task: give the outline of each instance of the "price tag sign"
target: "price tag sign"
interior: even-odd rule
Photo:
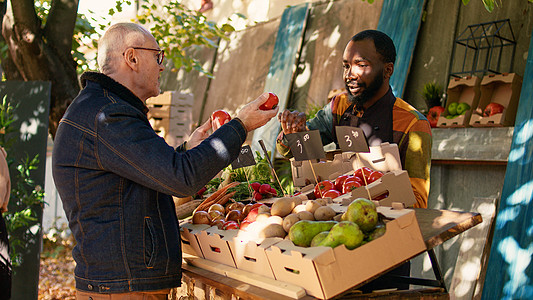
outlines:
[[[313,131],[300,132],[286,135],[291,151],[296,161],[301,161],[308,160],[325,158],[325,154],[322,143],[319,131],[317,130],[311,130]]]
[[[253,155],[251,147],[248,145],[244,145],[241,149],[239,156],[231,163],[232,168],[235,169],[241,168],[257,164]]]
[[[337,126],[335,128],[338,142],[340,147],[343,152],[370,152],[370,151],[366,137],[362,129],[361,128],[346,126]]]

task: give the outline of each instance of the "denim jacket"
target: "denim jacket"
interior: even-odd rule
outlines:
[[[231,163],[238,155],[247,133],[240,120],[235,119],[220,128],[199,145],[191,150],[174,149],[155,133],[146,116],[147,108],[142,101],[126,88],[107,76],[99,73],[86,73],[81,77],[84,88],[68,108],[60,122],[54,142],[53,157],[53,177],[69,222],[69,226],[76,240],[73,255],[76,262],[75,275],[77,289],[91,292],[112,293],[158,290],[180,286],[182,257],[178,222],[172,197],[192,195],[200,189],[222,169]]]

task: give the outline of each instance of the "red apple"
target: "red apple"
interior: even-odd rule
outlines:
[[[501,113],[503,112],[504,108],[504,106],[498,103],[492,102],[485,107],[485,108],[483,112],[483,116],[485,117],[489,117],[496,114]]]
[[[278,105],[279,101],[278,96],[273,93],[268,93],[268,97],[267,101],[260,106],[259,109],[264,110],[269,110],[273,109]]]
[[[212,126],[217,129],[218,128],[220,127],[231,120],[231,116],[226,111],[222,110],[217,110],[213,112],[211,116]]]
[[[335,188],[335,186],[333,182],[328,180],[325,180],[320,182],[315,186],[314,190],[314,194],[317,199],[320,198],[322,198],[322,194],[327,191]]]
[[[433,128],[437,127],[438,120],[442,112],[444,112],[445,108],[441,106],[434,106],[430,108],[427,115],[427,118],[429,122],[431,127]]]
[[[224,226],[224,230],[239,229],[239,224],[235,221],[226,221],[225,225]]]

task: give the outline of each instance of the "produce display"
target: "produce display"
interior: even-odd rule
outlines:
[[[445,117],[448,119],[452,119],[458,116],[463,115],[471,108],[470,105],[464,102],[451,102],[446,106],[446,110],[447,114]]]

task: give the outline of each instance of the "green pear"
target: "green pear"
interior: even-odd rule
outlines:
[[[380,224],[376,225],[375,229],[369,233],[366,239],[368,242],[371,241],[372,241],[384,235],[386,231],[386,226],[383,224]]]
[[[351,202],[342,218],[343,221],[350,221],[358,225],[363,232],[369,232],[373,230],[376,225],[378,221],[378,216],[375,204],[371,201],[367,199],[363,198],[357,198]]]
[[[317,246],[326,238],[329,233],[329,231],[325,231],[318,233],[311,241],[310,246],[313,247]]]
[[[457,109],[458,103],[456,102],[452,102],[448,104],[446,109],[447,109],[448,114],[451,115],[456,115],[457,113]]]
[[[346,248],[350,250],[354,249],[358,247],[363,243],[364,235],[357,224],[349,221],[342,221],[337,224],[333,226],[326,237],[317,245],[321,246],[325,246],[334,248],[342,244],[346,245]]]
[[[324,231],[328,231],[338,222],[334,221],[320,221],[300,220],[290,227],[288,237],[295,245],[303,247],[309,247],[313,238],[319,233]]]
[[[462,102],[458,104],[456,109],[456,113],[459,115],[465,114],[467,110],[468,111],[471,108],[469,104]]]

